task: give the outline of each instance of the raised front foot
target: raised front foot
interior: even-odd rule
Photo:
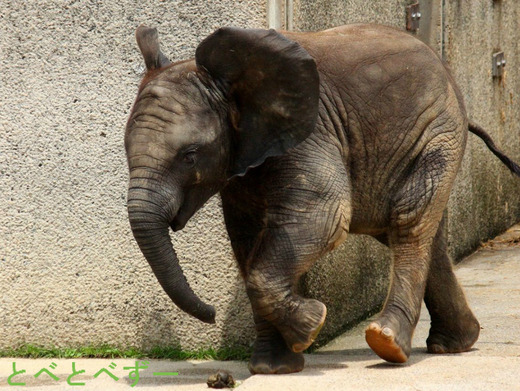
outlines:
[[[304,367],[304,357],[302,353],[295,353],[290,350],[285,342],[277,331],[267,338],[258,338],[255,344],[255,348],[249,363],[249,369],[252,374],[284,374],[298,372],[302,371]]]
[[[407,361],[411,351],[411,331],[405,331],[387,321],[382,319],[371,323],[367,328],[365,332],[365,337],[368,344],[373,351],[380,357],[388,362],[397,363],[403,363]]]
[[[449,326],[445,324],[437,323],[436,324],[432,323],[427,341],[426,340],[428,353],[438,354],[453,353],[460,353],[470,350],[471,348],[477,340],[480,332],[480,325],[476,318],[471,313],[463,319],[460,319],[458,324]]]
[[[298,353],[302,352],[310,346],[316,338],[324,324],[327,312],[326,307],[323,303],[313,299],[309,299],[297,298],[291,302],[286,312],[283,317],[283,321],[277,324],[278,329],[284,338],[288,346],[293,352]]]

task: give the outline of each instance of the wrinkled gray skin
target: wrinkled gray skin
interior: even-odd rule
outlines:
[[[220,191],[227,229],[250,298],[258,336],[250,365],[252,373],[284,373],[302,371],[304,363],[302,352],[313,342],[326,317],[326,306],[319,301],[300,297],[295,290],[300,276],[322,255],[339,245],[349,233],[371,235],[390,247],[393,255],[392,279],[386,303],[377,320],[366,329],[367,344],[382,358],[392,362],[406,362],[411,350],[411,339],[424,298],[432,320],[427,345],[430,353],[466,352],[478,338],[480,326],[467,304],[448,259],[441,219],[465,148],[468,123],[460,92],[444,65],[428,47],[410,35],[388,27],[369,25],[351,25],[316,33],[277,33],[273,31],[223,28],[207,38],[197,49],[195,60],[171,64],[160,51],[156,30],[142,26],[135,33],[149,71],[143,80],[126,129],[125,143],[130,173],[128,197],[129,218],[135,238],[163,288],[180,308],[206,322],[214,322],[214,309],[199,300],[187,283],[169,239],[169,227],[179,231],[209,197]]]

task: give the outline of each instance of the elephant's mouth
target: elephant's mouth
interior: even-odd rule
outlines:
[[[170,224],[171,229],[175,232],[183,229],[187,223],[187,219],[185,220],[181,220],[176,217]]]
[[[205,191],[197,193],[188,193],[184,198],[183,202],[180,207],[173,219],[171,220],[170,225],[171,229],[175,232],[183,229],[191,218],[205,203],[218,189],[213,188],[209,188],[209,191]]]
[[[190,218],[194,215],[197,210],[197,208],[191,208],[181,207],[177,214],[170,223],[170,227],[174,232],[182,230],[186,225]]]

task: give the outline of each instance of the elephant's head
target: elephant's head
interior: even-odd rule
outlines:
[[[204,40],[196,50],[196,59],[173,64],[161,53],[156,30],[142,26],[136,30],[136,38],[147,68],[126,127],[125,144],[130,174],[128,197],[128,213],[134,237],[160,283],[168,295],[181,309],[203,321],[213,324],[215,316],[214,308],[200,301],[190,288],[181,269],[169,236],[169,226],[174,231],[182,229],[190,217],[214,194],[224,187],[231,177],[245,175],[248,169],[262,164],[266,158],[283,154],[307,137],[314,128],[318,111],[319,79],[315,62],[301,46],[274,31],[222,28]]]

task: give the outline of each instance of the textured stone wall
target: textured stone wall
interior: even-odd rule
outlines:
[[[218,313],[216,326],[206,325],[180,312],[164,294],[134,241],[129,228],[126,209],[127,170],[123,144],[125,123],[141,77],[143,63],[134,38],[135,28],[142,23],[158,27],[164,52],[173,60],[192,58],[199,41],[222,25],[266,28],[265,2],[260,0],[166,1],[28,0],[0,1],[0,348],[32,343],[50,346],[68,346],[107,343],[118,345],[148,346],[181,342],[183,348],[217,345],[222,341],[248,343],[252,337],[251,316],[241,280],[233,259],[216,197],[174,239],[188,279],[196,292],[206,301],[215,305]]]
[[[152,1],[38,0],[18,1],[0,0],[0,227],[0,349],[30,343],[51,346],[72,346],[107,343],[115,345],[146,347],[179,344],[185,349],[250,343],[253,336],[251,313],[223,225],[218,196],[211,199],[173,240],[190,284],[201,298],[217,307],[217,325],[206,325],[178,310],[163,293],[133,240],[126,214],[127,171],[123,145],[124,126],[144,67],[134,39],[135,28],[142,23],[158,27],[164,52],[173,60],[191,58],[199,41],[219,26],[266,27],[266,0]],[[470,117],[491,131],[498,144],[520,161],[518,95],[520,88],[518,35],[520,5],[512,1],[446,1],[444,10],[440,0],[421,1],[422,6],[431,6],[434,19],[426,40],[439,52],[443,51],[463,92]],[[357,319],[376,309],[387,295],[389,251],[368,237],[352,237],[336,251],[320,260],[301,282],[302,291],[327,303],[329,316],[320,341],[330,338]],[[450,250],[457,257],[472,250],[481,241],[520,219],[519,181],[511,176],[476,137],[470,136],[468,150],[449,208]],[[317,30],[351,22],[378,22],[404,28],[404,7],[412,1],[294,0],[294,30]],[[491,52],[499,48],[505,51],[509,70],[501,81],[491,79]]]
[[[445,45],[444,54],[463,93],[469,118],[479,124],[489,132],[498,146],[518,162],[520,158],[520,50],[518,45],[520,26],[520,3],[506,0],[498,1],[475,0],[469,1],[446,1],[445,16]],[[456,260],[474,250],[479,243],[492,237],[520,220],[520,180],[511,174],[477,136],[470,135],[461,171],[451,196],[448,214],[451,252]],[[491,74],[492,53],[503,50],[507,61],[505,75],[500,79],[494,79]]]

